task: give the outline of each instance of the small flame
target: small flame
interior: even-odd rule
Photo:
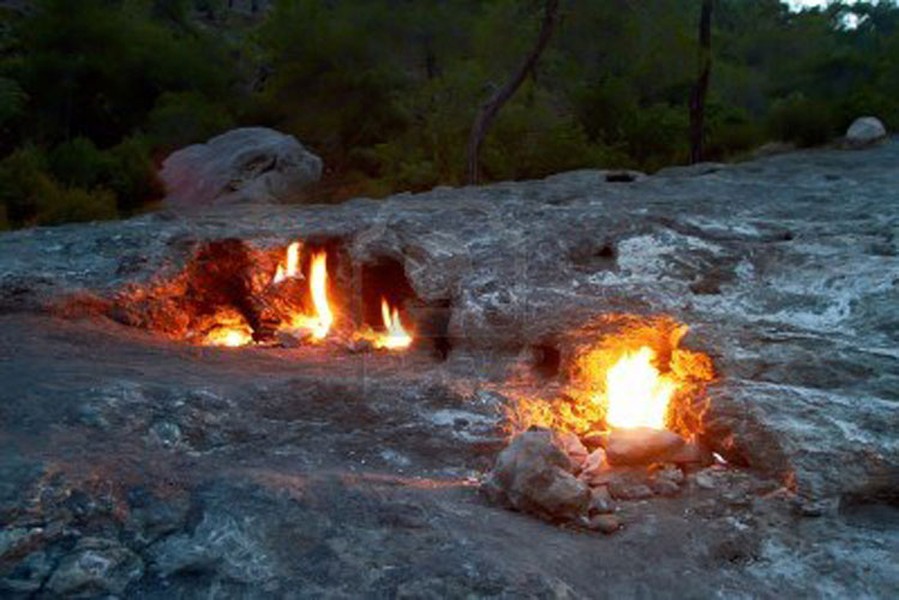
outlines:
[[[356,339],[367,340],[375,349],[396,350],[402,350],[407,348],[413,343],[413,337],[404,327],[399,315],[399,309],[395,307],[392,308],[386,298],[381,298],[381,313],[383,325],[383,330],[375,331],[370,327],[366,326],[354,334]]]
[[[252,331],[250,327],[242,316],[234,312],[225,310],[218,313],[215,318],[216,323],[214,327],[205,334],[202,343],[209,346],[238,347],[248,345],[253,342]]]
[[[334,315],[329,303],[328,288],[327,253],[322,251],[313,255],[311,262],[309,281],[314,314],[310,315],[302,314],[294,315],[291,325],[293,329],[304,329],[310,331],[314,339],[321,340],[326,337],[334,321]]]
[[[378,335],[374,341],[375,348],[382,348],[391,350],[408,348],[412,342],[412,337],[405,329],[399,317],[399,312],[397,307],[391,308],[386,299],[382,298],[381,307],[382,318],[385,329],[384,333]]]
[[[285,263],[278,265],[273,281],[274,284],[278,284],[289,278],[296,278],[299,274],[299,257],[301,245],[297,240],[288,246],[286,253]]]
[[[624,428],[647,427],[664,430],[670,400],[676,388],[676,383],[669,378],[660,374],[659,370],[652,364],[657,354],[650,348],[645,346],[634,352],[628,352],[607,371],[605,398],[607,405],[606,422],[613,427]]]

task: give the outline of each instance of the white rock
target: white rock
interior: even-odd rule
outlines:
[[[168,207],[182,210],[212,205],[226,205],[249,202],[260,203],[277,203],[295,196],[310,184],[319,180],[322,170],[322,160],[308,151],[293,137],[274,130],[260,127],[235,129],[213,138],[204,144],[196,144],[174,152],[164,162],[160,175],[166,187],[167,195],[164,202]]]
[[[872,116],[864,116],[856,119],[850,126],[847,131],[845,139],[848,146],[852,148],[859,148],[868,146],[883,140],[887,136],[886,128],[880,120]]]

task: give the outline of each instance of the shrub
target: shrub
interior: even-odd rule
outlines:
[[[37,199],[38,209],[36,217],[36,225],[54,225],[71,222],[113,219],[117,217],[115,196],[112,192],[99,188],[90,191],[79,188],[66,188],[54,184],[46,189]]]
[[[0,162],[0,202],[5,207],[9,223],[14,226],[26,225],[33,221],[38,211],[38,200],[41,196],[51,193],[55,184],[48,172],[46,157],[36,146],[27,146],[17,150]]]
[[[69,186],[85,188],[93,188],[106,178],[112,167],[109,156],[98,149],[90,139],[79,137],[59,145],[49,153],[49,165],[51,173],[57,181]]]
[[[24,111],[27,98],[17,81],[8,78],[0,77],[0,126],[16,117],[21,115]]]
[[[119,210],[127,214],[139,209],[148,202],[161,198],[165,193],[164,187],[158,176],[147,145],[143,139],[136,137],[125,138],[122,143],[108,151],[110,170],[103,182],[105,187],[114,192]]]
[[[823,101],[808,98],[801,94],[793,94],[774,103],[768,117],[768,128],[771,135],[782,141],[795,143],[801,147],[807,147],[824,144],[835,136],[839,130],[836,116],[830,105]]]
[[[232,127],[234,122],[225,108],[210,101],[201,94],[193,92],[165,93],[160,96],[148,118],[148,137],[153,146],[168,151],[205,140]]]

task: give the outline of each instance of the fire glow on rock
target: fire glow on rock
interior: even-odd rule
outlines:
[[[303,288],[292,286],[291,282],[304,282],[310,302],[284,303],[286,315],[279,319],[277,331],[313,343],[320,342],[335,334],[333,329],[339,315],[329,294],[328,254],[324,249],[311,253],[308,277],[301,271],[303,244],[297,240],[288,246],[283,259],[278,263],[269,285],[275,296],[294,293]],[[368,326],[364,326],[349,336],[352,340],[364,340],[374,348],[395,351],[407,349],[413,343],[413,336],[402,323],[398,307],[390,305],[386,299],[381,298],[382,329],[375,330]],[[213,325],[207,328],[200,342],[204,345],[231,347],[245,346],[254,343],[253,329],[241,312],[227,307],[217,311],[212,319]]]
[[[709,355],[679,347],[689,328],[667,317],[646,318],[625,316],[610,316],[602,319],[595,341],[578,347],[574,354],[564,393],[551,400],[518,394],[507,415],[514,431],[521,431],[535,425],[583,435],[592,431],[646,427],[654,429],[670,429],[686,436],[698,432],[693,417],[702,408],[695,405],[706,400],[705,387],[716,378]]]

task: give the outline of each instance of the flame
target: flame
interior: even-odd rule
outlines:
[[[273,279],[273,284],[278,284],[289,278],[296,278],[299,274],[299,257],[301,245],[297,240],[288,246],[284,264],[278,264],[276,273]]]
[[[375,331],[367,326],[354,334],[355,339],[368,340],[375,349],[395,350],[404,350],[412,344],[413,338],[403,325],[399,315],[399,308],[391,307],[388,301],[382,297],[381,302],[381,313],[383,325],[383,331]]]
[[[399,317],[399,311],[395,306],[392,310],[386,299],[382,298],[381,307],[382,318],[385,329],[385,332],[378,335],[374,341],[375,348],[382,348],[391,350],[408,348],[412,342],[412,336],[405,330]]]
[[[517,376],[503,386],[503,393],[514,399],[506,409],[509,432],[519,432],[536,425],[581,434],[615,428],[649,427],[659,429],[664,428],[686,435],[699,432],[698,412],[706,405],[706,387],[717,378],[712,360],[706,353],[679,347],[689,328],[667,316],[649,317],[611,314],[584,327],[583,334],[598,332],[597,340],[575,348],[566,371],[567,383],[562,394],[547,399],[534,392],[534,382],[528,374]]]
[[[622,428],[646,427],[658,429],[665,428],[669,402],[677,387],[674,381],[662,375],[653,364],[657,354],[651,348],[644,346],[635,352],[627,352],[606,373],[606,386],[605,395],[607,424],[613,427]]]
[[[223,310],[214,316],[215,324],[205,335],[201,343],[210,346],[237,347],[248,345],[253,343],[252,330],[242,315],[230,310]]]
[[[302,329],[310,331],[314,339],[321,340],[326,337],[334,321],[334,315],[329,302],[328,289],[327,253],[322,251],[314,254],[311,261],[309,281],[310,292],[313,306],[314,314],[299,314],[292,316],[291,329]]]

